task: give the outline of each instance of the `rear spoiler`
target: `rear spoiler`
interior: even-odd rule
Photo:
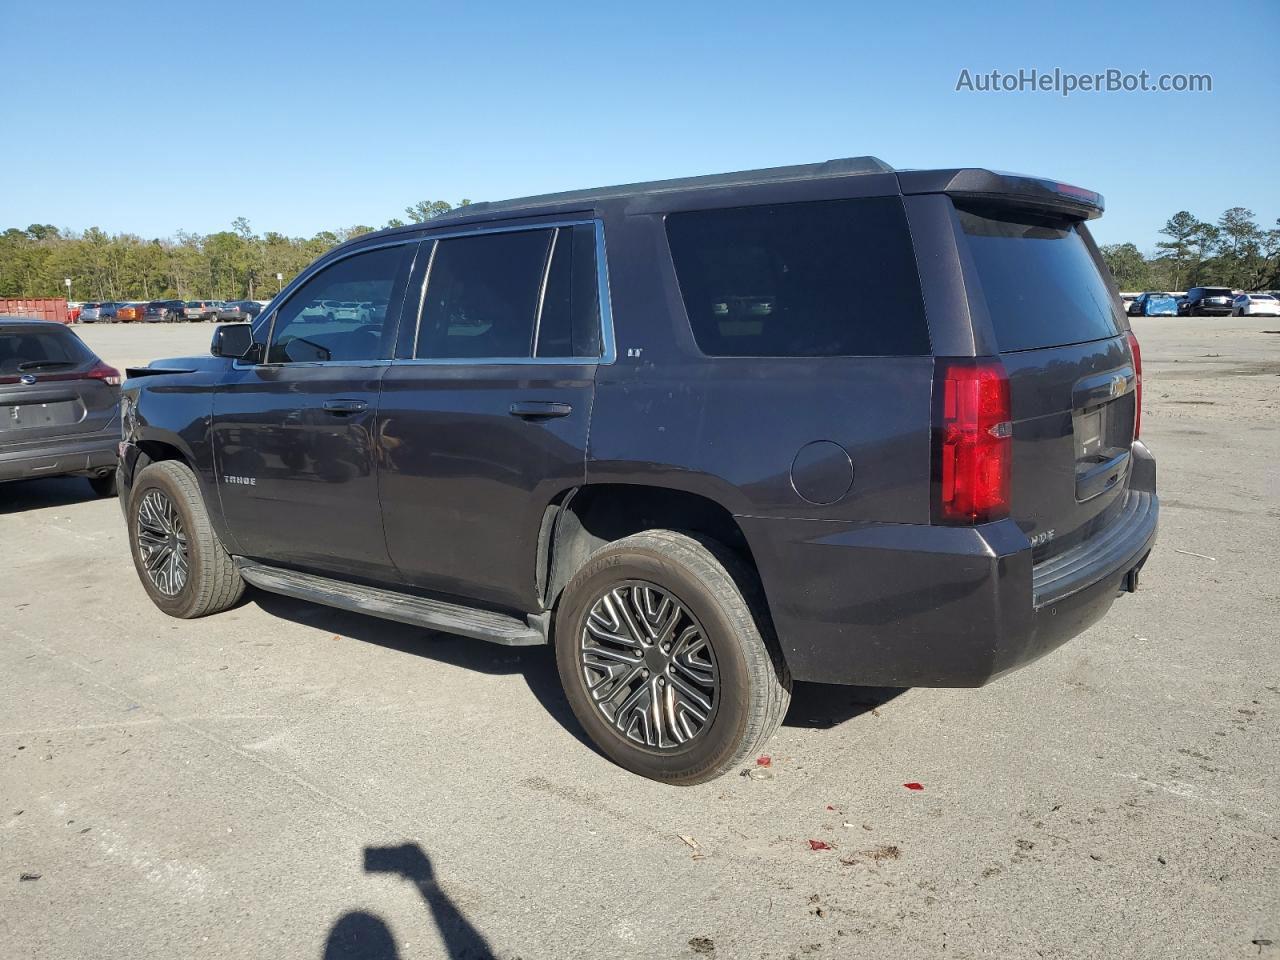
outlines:
[[[223,368],[228,361],[210,356],[197,356],[195,357],[172,357],[153,360],[149,365],[142,367],[126,367],[126,377],[131,379],[154,376],[192,373],[202,370]]]
[[[196,372],[194,367],[186,368],[145,366],[147,367],[126,367],[125,374],[127,379],[174,374],[186,374]]]
[[[980,168],[961,168],[944,170],[901,171],[897,174],[903,195],[944,193],[955,198],[1034,209],[1075,220],[1095,219],[1103,214],[1105,203],[1101,194],[1061,182],[1017,174],[998,172]]]

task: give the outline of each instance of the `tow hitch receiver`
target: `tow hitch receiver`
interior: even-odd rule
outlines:
[[[1143,557],[1135,566],[1126,573],[1121,585],[1121,592],[1126,593],[1135,593],[1139,585],[1139,575],[1142,568],[1148,558],[1149,555]]]

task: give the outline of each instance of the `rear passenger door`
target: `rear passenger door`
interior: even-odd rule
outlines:
[[[419,323],[403,338],[384,380],[377,427],[382,461],[380,484],[388,551],[402,577],[418,588],[502,607],[536,609],[536,542],[545,508],[560,493],[583,482],[596,365],[611,358],[611,333],[603,284],[602,231],[597,222],[589,220],[439,237],[423,246],[425,262]]]

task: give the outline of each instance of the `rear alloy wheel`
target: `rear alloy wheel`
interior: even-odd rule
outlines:
[[[719,671],[703,627],[678,599],[656,584],[626,580],[608,589],[589,609],[577,652],[584,680],[595,706],[613,729],[635,743],[662,751],[691,742],[711,724],[719,701]]]
[[[758,751],[779,726],[790,699],[790,677],[775,648],[766,642],[768,623],[754,575],[738,558],[714,541],[668,530],[652,530],[608,544],[592,555],[564,588],[556,616],[555,636],[557,664],[566,695],[580,723],[602,752],[616,763],[643,776],[674,784],[694,784],[718,777]]]
[[[127,516],[131,550],[140,581],[156,606],[169,615],[186,619],[223,611],[238,602],[245,585],[210,524],[194,473],[180,461],[169,460],[152,463],[138,473],[130,496]]]

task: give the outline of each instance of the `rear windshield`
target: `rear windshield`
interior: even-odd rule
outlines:
[[[894,196],[850,200],[759,206],[670,214],[667,218],[668,239],[686,309],[698,347],[707,355],[792,357],[918,355],[930,353],[919,280],[901,199]]]
[[[0,375],[11,375],[29,372],[38,375],[41,370],[50,371],[76,366],[92,361],[94,356],[78,337],[63,328],[0,327]]]
[[[1232,296],[1232,292],[1226,288],[1202,288],[1201,295],[1208,297]]]
[[[1010,352],[1079,343],[1116,336],[1120,330],[1111,295],[1077,225],[1031,222],[1031,216],[1016,211],[958,210],[959,218],[994,328],[999,351]]]

